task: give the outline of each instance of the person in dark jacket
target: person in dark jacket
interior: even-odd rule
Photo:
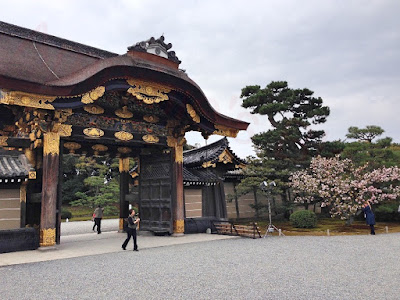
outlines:
[[[133,251],[138,251],[137,240],[137,231],[136,233],[137,226],[140,221],[140,218],[137,218],[135,215],[136,213],[134,209],[130,209],[129,212],[130,213],[128,219],[128,226],[126,229],[127,234],[127,238],[122,245],[122,249],[126,251],[126,247],[131,237],[133,237],[133,242],[134,244]]]
[[[101,220],[103,216],[104,207],[103,209],[99,204],[98,206],[95,210],[93,214],[94,222],[93,231],[95,230],[95,226],[97,226],[97,233],[100,234],[101,232]]]
[[[366,201],[364,204],[363,211],[365,215],[367,225],[369,225],[371,230],[370,234],[373,235],[375,235],[374,225],[376,224],[375,221],[375,217],[373,212],[369,201]]]

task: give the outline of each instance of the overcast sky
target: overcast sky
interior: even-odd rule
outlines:
[[[253,153],[250,136],[270,128],[265,117],[252,115],[241,107],[240,93],[244,86],[257,84],[264,87],[272,81],[286,80],[291,88],[309,88],[330,107],[331,113],[326,123],[319,127],[326,132],[325,140],[344,139],[349,126],[380,125],[385,131],[384,136],[391,136],[395,142],[400,143],[400,103],[399,99],[400,77],[400,0],[355,1],[347,0],[287,1],[283,0],[269,1],[215,1],[188,1],[150,1],[119,0],[111,1],[54,1],[5,1],[1,1],[0,20],[124,55],[127,47],[143,40],[164,34],[167,43],[172,43],[174,51],[182,62],[181,66],[202,89],[215,109],[220,113],[252,123],[246,132],[241,132],[236,139],[230,139],[231,147],[235,153],[243,158]],[[188,143],[205,145],[205,141],[198,134],[187,134]],[[221,138],[216,136],[209,139],[208,143]]]

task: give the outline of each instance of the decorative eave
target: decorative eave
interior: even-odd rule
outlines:
[[[25,155],[17,151],[8,150],[0,149],[0,183],[20,183],[29,179],[27,178],[31,178],[30,172],[32,172],[33,168],[29,163]]]
[[[187,116],[193,120],[193,126],[191,130],[199,130],[206,135],[215,134],[226,136],[235,137],[240,130],[246,130],[249,123],[234,119],[220,114],[213,109],[202,91],[185,73],[177,68],[173,60],[148,53],[137,51],[123,55],[119,55],[87,46],[57,38],[5,23],[1,23],[6,30],[0,32],[0,49],[10,57],[0,63],[0,88],[7,97],[16,98],[12,93],[19,93],[21,97],[17,102],[22,106],[24,101],[35,102],[42,106],[45,102],[48,106],[39,108],[48,109],[72,108],[74,105],[78,105],[81,98],[90,102],[93,97],[87,95],[103,87],[105,92],[117,89],[127,89],[131,87],[126,80],[133,79],[144,82],[151,82],[172,90],[183,95],[188,99],[186,104]],[[48,61],[53,61],[53,65],[45,66],[36,53],[32,45],[34,41],[38,49],[47,55]],[[26,44],[24,51],[28,51],[23,58],[12,52],[12,48],[22,41]],[[70,58],[66,64],[60,64],[57,57],[66,55]],[[16,69],[16,65],[25,66],[24,70]],[[7,45],[2,44],[1,38],[6,39]],[[21,60],[20,64],[15,64],[12,60]],[[60,74],[56,79],[51,72]],[[27,100],[27,94],[33,101]],[[80,60],[81,64],[73,63]],[[58,99],[63,99],[61,105]]]

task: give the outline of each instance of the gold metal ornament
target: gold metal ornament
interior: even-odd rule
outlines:
[[[8,146],[7,139],[8,141],[8,136],[0,136],[0,146]]]
[[[123,106],[122,109],[119,109],[115,111],[115,113],[118,117],[128,119],[128,118],[132,118],[133,114],[132,112],[128,110],[127,106]]]
[[[95,152],[94,151],[94,155],[99,155],[99,152],[104,152],[108,150],[108,147],[104,145],[100,144],[95,144],[97,145],[93,145],[92,148]]]
[[[186,108],[188,113],[194,122],[199,123],[200,123],[200,117],[196,112],[194,108],[190,104],[186,104]]]
[[[147,104],[160,103],[158,102],[169,100],[168,93],[172,90],[169,88],[152,82],[148,82],[132,79],[128,79],[127,81],[129,85],[131,85],[127,92],[131,94],[140,100]]]
[[[95,89],[83,95],[81,99],[81,102],[85,104],[89,104],[94,102],[95,101],[99,98],[103,96],[105,91],[105,87],[104,86],[100,86]]]
[[[129,164],[130,162],[129,157],[127,158],[119,158],[119,170],[121,173],[124,172],[128,172],[129,170]]]
[[[212,133],[215,134],[220,135],[228,137],[234,137],[234,139],[237,135],[239,130],[235,129],[220,125],[216,125],[214,126],[216,130]]]
[[[35,180],[36,178],[36,171],[29,171],[28,176],[29,179],[31,180]]]
[[[66,142],[65,144],[64,142],[64,147],[69,150],[70,155],[71,154],[74,154],[76,150],[77,150],[81,148],[81,145],[75,142]]]
[[[102,114],[104,113],[104,109],[101,107],[97,105],[92,104],[90,105],[86,105],[83,107],[85,111],[89,113],[99,115],[97,114]]]
[[[117,132],[113,135],[118,139],[124,141],[128,141],[133,139],[133,135],[131,133],[124,131],[119,131],[121,132]]]
[[[21,204],[22,202],[26,203],[26,198],[27,188],[26,184],[21,184],[20,189],[20,200]]]
[[[2,91],[2,97],[0,100],[0,104],[15,105],[29,107],[45,109],[50,110],[54,110],[54,107],[51,103],[57,98],[53,96],[48,96],[28,93],[16,91],[12,91],[6,92]]]
[[[157,136],[151,135],[147,134],[149,135],[145,135],[141,138],[147,143],[157,143],[159,142],[159,138]]]
[[[174,220],[173,225],[174,234],[175,233],[184,233],[184,220]]]
[[[60,142],[60,135],[57,133],[53,132],[49,132],[44,134],[43,151],[44,155],[57,155],[59,154]]]
[[[83,130],[83,133],[87,136],[91,138],[99,138],[103,136],[104,136],[104,131],[100,129],[96,128],[87,128]]]
[[[48,229],[40,229],[40,245],[41,247],[52,246],[56,244],[55,237],[56,229],[54,228],[50,228]]]
[[[129,148],[127,147],[118,147],[117,149],[119,153],[124,154],[128,154],[133,151]]]
[[[159,122],[159,118],[157,116],[151,115],[145,115],[144,117],[143,115],[143,120],[150,123],[155,123]]]

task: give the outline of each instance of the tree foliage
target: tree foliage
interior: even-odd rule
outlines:
[[[313,159],[309,168],[293,173],[291,180],[291,185],[297,194],[295,201],[302,203],[318,201],[322,203],[321,206],[330,206],[331,217],[338,216],[344,219],[348,219],[354,215],[362,206],[364,201],[368,200],[374,203],[377,203],[388,200],[395,200],[400,194],[400,169],[396,167],[387,168],[383,167],[370,171],[368,169],[368,163],[357,168],[350,159],[341,159],[337,156],[333,158],[323,158],[319,156]]]
[[[381,127],[373,125],[369,125],[365,127],[367,128],[359,128],[354,126],[348,128],[348,132],[345,137],[352,139],[356,139],[360,141],[365,141],[371,143],[373,139],[383,134],[384,130]]]
[[[284,201],[290,200],[290,196],[288,183],[291,172],[308,166],[312,156],[316,155],[320,150],[335,149],[334,145],[327,145],[327,147],[322,147],[322,139],[325,131],[312,129],[312,125],[316,125],[324,123],[329,113],[329,107],[323,106],[321,97],[313,97],[313,91],[306,88],[302,89],[290,89],[286,81],[273,81],[264,88],[257,85],[253,86],[248,86],[242,89],[241,97],[243,100],[242,106],[251,109],[251,114],[256,114],[265,115],[272,129],[256,134],[252,137],[252,141],[259,157],[262,161],[262,165],[264,169],[260,174],[265,177],[259,179],[261,183],[264,180],[274,180],[278,185],[277,189]]]
[[[258,86],[248,86],[242,89],[243,107],[251,109],[252,114],[266,115],[270,124],[273,129],[254,135],[252,140],[256,148],[263,156],[273,158],[277,161],[282,168],[296,164],[307,165],[311,156],[315,153],[318,145],[324,135],[324,131],[311,129],[309,125],[317,125],[325,122],[329,112],[329,108],[322,105],[322,99],[319,97],[313,97],[313,91],[306,88],[302,89],[290,89],[286,81],[276,81],[269,84],[263,89]]]

